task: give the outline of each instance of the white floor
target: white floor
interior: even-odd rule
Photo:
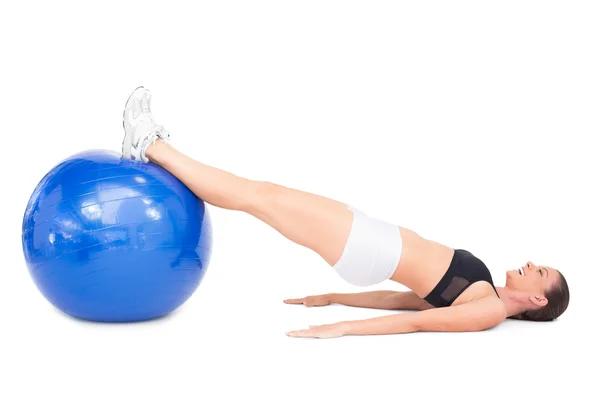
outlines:
[[[598,150],[600,77],[598,7],[595,3],[441,1],[416,3],[324,1],[312,2],[251,1],[152,6],[145,2],[97,6],[58,2],[1,6],[2,64],[0,102],[5,150],[1,162],[4,261],[0,270],[0,399],[248,398],[290,399],[419,398],[569,398],[577,390],[595,390],[595,365],[598,358],[595,285],[598,280]],[[339,306],[310,309],[282,304],[285,298],[319,293],[359,291],[343,282],[317,255],[290,242],[250,216],[209,207],[215,228],[213,260],[199,290],[183,307],[164,319],[138,324],[96,324],[73,319],[55,310],[36,289],[24,264],[20,239],[22,213],[35,185],[52,166],[73,153],[91,148],[120,149],[122,108],[130,92],[140,84],[152,89],[154,117],[174,135],[175,145],[204,162],[253,179],[268,180],[335,198],[454,247],[469,249],[489,266],[497,285],[504,285],[504,273],[529,261],[559,268],[568,279],[572,296],[569,310],[553,323],[506,322],[490,331],[474,333],[429,333],[322,340],[291,339],[284,332],[311,325],[392,313]],[[405,289],[388,283],[368,289]]]

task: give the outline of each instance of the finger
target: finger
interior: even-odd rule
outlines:
[[[307,329],[309,330],[305,330],[291,331],[286,333],[287,336],[296,337],[305,337],[303,338],[310,337],[316,337],[312,331],[313,330]]]
[[[289,304],[301,304],[307,299],[305,298],[291,298],[293,299],[288,299],[284,300],[284,303]]]

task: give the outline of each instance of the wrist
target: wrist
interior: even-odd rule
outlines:
[[[325,300],[329,303],[327,304],[338,303],[339,301],[339,296],[335,293],[329,293],[325,295],[324,296]]]
[[[352,333],[352,321],[343,321],[336,323],[336,324],[342,335],[348,335]]]

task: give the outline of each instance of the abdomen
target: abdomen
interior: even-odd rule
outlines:
[[[447,270],[454,254],[454,249],[442,244],[422,237],[412,230],[400,227],[402,239],[402,255],[397,269],[391,279],[409,288],[418,295],[423,298],[436,286]]]

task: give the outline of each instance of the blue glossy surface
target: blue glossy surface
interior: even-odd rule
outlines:
[[[137,321],[159,317],[176,309],[192,295],[204,277],[210,259],[212,240],[212,229],[208,213],[203,202],[178,180],[166,171],[155,165],[120,159],[120,154],[104,151],[90,151],[77,154],[59,164],[41,180],[31,197],[24,215],[22,240],[25,257],[30,273],[39,289],[50,302],[65,313],[80,318],[98,321]]]

